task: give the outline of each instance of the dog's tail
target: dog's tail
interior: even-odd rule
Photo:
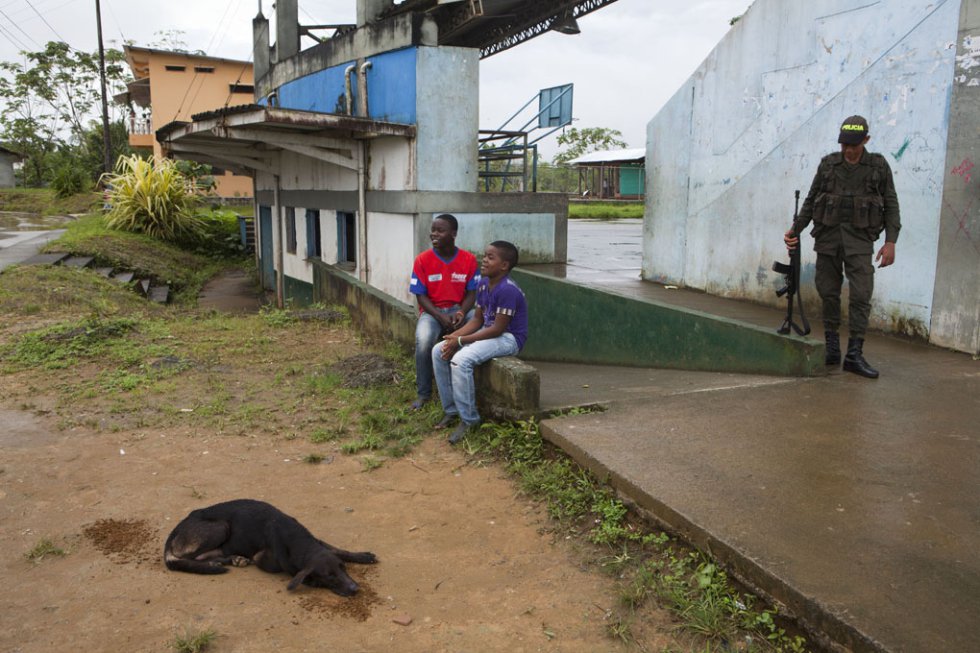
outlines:
[[[211,575],[227,573],[228,569],[215,561],[203,561],[180,558],[175,556],[168,550],[165,554],[165,564],[167,568],[173,571],[178,571],[190,573]]]

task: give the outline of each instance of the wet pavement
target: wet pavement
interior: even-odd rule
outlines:
[[[749,582],[785,604],[812,627],[853,650],[916,653],[980,651],[980,394],[980,365],[971,356],[880,334],[869,334],[865,349],[868,360],[881,371],[881,379],[870,380],[836,370],[824,377],[807,379],[531,362],[540,370],[542,407],[604,404],[607,411],[543,421],[543,432],[548,437],[664,523],[725,562]],[[640,220],[607,224],[573,221],[569,228],[569,264],[552,268],[558,276],[616,293],[640,296],[774,328],[782,322],[784,311],[684,290],[676,290],[639,280]]]
[[[69,216],[41,216],[29,213],[0,211],[0,271],[11,265],[20,263],[38,253],[45,244],[61,236],[65,230],[56,228],[73,219]]]

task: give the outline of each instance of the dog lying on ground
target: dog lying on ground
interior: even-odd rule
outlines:
[[[167,539],[164,551],[165,565],[171,570],[202,574],[220,574],[228,571],[226,565],[243,566],[254,564],[264,571],[272,573],[286,572],[292,576],[287,589],[292,590],[302,584],[329,589],[342,596],[352,596],[359,590],[358,584],[347,574],[344,563],[372,564],[377,562],[376,556],[369,552],[350,552],[336,548],[316,538],[297,520],[265,502],[248,499],[237,499],[193,511],[176,526]]]

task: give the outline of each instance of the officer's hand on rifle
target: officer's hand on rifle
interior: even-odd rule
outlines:
[[[895,243],[890,242],[886,242],[884,244],[877,254],[875,260],[879,262],[879,267],[883,268],[892,264],[895,259]]]
[[[788,250],[795,250],[799,242],[799,238],[795,234],[792,228],[784,234],[784,241],[786,245]]]

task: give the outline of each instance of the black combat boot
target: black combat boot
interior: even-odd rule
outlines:
[[[828,366],[836,366],[840,364],[841,360],[840,342],[838,332],[827,330],[825,333],[825,364]]]
[[[879,372],[875,369],[871,367],[863,357],[863,338],[849,338],[847,352],[843,364],[843,370],[852,372],[861,376],[868,378],[878,378]]]

